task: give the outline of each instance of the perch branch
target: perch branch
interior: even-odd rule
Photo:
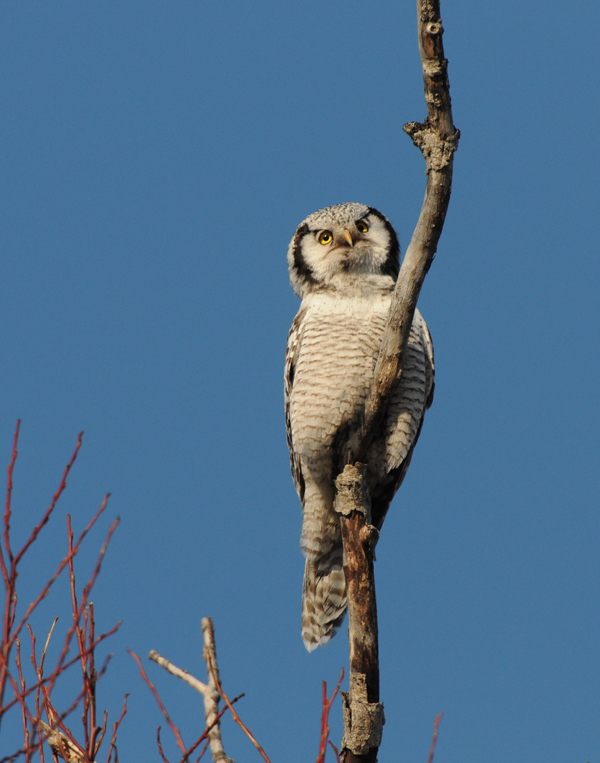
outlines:
[[[445,219],[452,187],[453,155],[457,148],[460,134],[453,125],[447,68],[442,39],[443,32],[439,0],[417,0],[418,35],[423,74],[425,98],[428,114],[424,123],[407,123],[404,129],[422,153],[426,163],[427,181],[425,195],[419,218],[400,269],[375,370],[375,379],[366,402],[364,420],[354,452],[350,451],[348,463],[364,461],[370,444],[384,419],[391,394],[401,375],[405,353],[414,314],[421,288],[434,257]]]
[[[342,757],[345,763],[375,763],[381,738],[381,728],[384,722],[383,708],[379,701],[379,679],[376,607],[373,565],[376,530],[371,526],[370,501],[366,484],[366,466],[370,445],[383,426],[390,398],[401,376],[412,323],[420,291],[435,254],[447,211],[452,185],[453,156],[458,144],[459,132],[453,126],[446,61],[443,48],[439,0],[417,0],[418,36],[423,75],[427,117],[424,123],[409,123],[403,128],[421,151],[426,162],[427,184],[421,212],[399,273],[374,373],[374,380],[368,395],[358,436],[347,444],[344,456],[346,467],[336,482],[335,508],[339,515],[344,547],[344,565],[347,587],[350,651],[350,690],[344,697],[344,734]]]

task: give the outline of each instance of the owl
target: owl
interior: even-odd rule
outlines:
[[[309,652],[330,640],[340,627],[346,610],[345,579],[342,564],[343,550],[339,521],[333,508],[335,480],[344,468],[342,450],[356,435],[373,374],[399,269],[399,241],[389,220],[375,209],[358,203],[345,203],[319,210],[306,218],[296,229],[287,256],[291,285],[302,302],[291,326],[287,345],[284,386],[287,435],[293,479],[304,511],[300,547],[306,559],[302,600],[302,638]],[[380,530],[390,504],[405,475],[422,426],[425,411],[432,403],[434,387],[434,365],[432,341],[426,324],[417,309],[414,316],[402,374],[390,401],[385,421],[369,449],[367,461],[367,481],[372,500],[372,523]]]

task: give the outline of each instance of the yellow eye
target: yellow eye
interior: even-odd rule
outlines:
[[[318,239],[319,243],[323,245],[329,244],[332,241],[333,237],[331,232],[327,230],[324,230],[319,234]]]
[[[369,228],[368,224],[363,220],[359,220],[356,224],[357,229],[360,233],[364,233],[368,232]]]

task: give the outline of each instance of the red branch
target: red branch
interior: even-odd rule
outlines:
[[[437,743],[439,726],[443,713],[439,713],[434,722],[434,727],[431,746],[429,755],[427,763],[432,763],[433,761],[436,744]]]
[[[113,731],[111,739],[111,743],[109,749],[106,761],[106,763],[110,763],[110,759],[113,749],[116,749],[116,742],[118,729],[127,711],[127,700],[130,694],[126,694],[124,698],[124,702],[123,707],[121,714],[115,723],[113,727]]]
[[[187,751],[178,728],[171,719],[162,701],[154,684],[151,682],[146,673],[139,657],[136,653],[129,649],[126,651],[128,651],[137,662],[141,675],[153,694],[159,706],[177,741],[179,747],[184,756],[186,755]]]
[[[18,454],[17,447],[21,421],[18,419],[14,437],[11,461],[8,468],[7,491],[4,519],[4,544],[8,558],[12,565],[13,557],[10,545],[10,530],[11,502],[13,483],[13,472],[16,460]],[[8,574],[1,548],[0,546],[0,559],[3,576],[6,583],[8,580]]]
[[[218,679],[211,660],[209,651],[205,649],[207,664],[217,690],[230,710],[235,721],[242,729],[260,753],[266,763],[272,763],[261,746],[249,730],[240,719],[231,702],[223,690]]]
[[[226,706],[219,712],[211,724],[207,726],[197,741],[190,747],[179,763],[187,763],[190,755],[194,752],[201,742],[207,739],[210,731],[217,725],[224,714],[229,708]],[[242,693],[236,696],[231,702],[232,706],[240,699],[246,695]],[[198,761],[204,753],[204,750],[199,757]],[[209,739],[207,744],[211,743]]]
[[[67,476],[75,461],[82,443],[83,431],[78,435],[78,441],[73,454],[65,469],[61,483],[53,498],[53,499],[42,519],[34,529],[31,535],[17,555],[14,561],[14,567],[18,564],[28,549],[36,539],[43,526],[48,522],[49,518],[66,486],[67,482]]]
[[[323,704],[321,722],[321,730],[319,754],[315,763],[324,763],[328,739],[330,731],[328,720],[329,713],[334,700],[340,689],[341,684],[344,677],[344,670],[342,666],[340,677],[336,687],[330,699],[327,699],[327,686],[326,681],[323,681]]]
[[[164,754],[162,747],[160,735],[161,728],[160,725],[157,729],[157,744],[159,753],[164,763],[170,763]]]
[[[120,622],[108,632],[97,637],[95,633],[94,609],[89,597],[99,574],[108,547],[119,520],[113,522],[99,553],[93,573],[83,589],[79,604],[75,583],[74,559],[85,537],[105,510],[109,495],[105,496],[101,506],[75,541],[68,516],[68,552],[36,598],[27,606],[23,615],[16,622],[18,566],[50,519],[59,500],[67,485],[67,478],[82,445],[82,432],[78,437],[77,444],[50,504],[17,553],[13,553],[10,536],[12,513],[13,474],[18,453],[17,449],[20,425],[18,420],[13,443],[12,454],[9,466],[3,524],[0,530],[0,568],[5,588],[5,606],[0,627],[0,721],[15,704],[20,705],[24,734],[24,747],[3,761],[13,761],[22,754],[28,762],[37,749],[42,763],[45,759],[43,742],[50,733],[49,728],[57,732],[52,736],[53,760],[58,760],[57,756],[67,760],[74,755],[94,762],[107,733],[108,713],[104,712],[101,725],[97,724],[96,695],[96,682],[106,669],[107,660],[98,673],[95,664],[95,649],[98,644],[117,630]],[[72,623],[66,634],[57,663],[51,671],[46,671],[44,666],[56,619],[47,638],[39,662],[36,655],[36,640],[30,625],[31,615],[67,566],[69,570],[71,587]],[[80,663],[84,687],[67,712],[59,713],[51,701],[51,694],[58,678],[76,662]],[[31,658],[36,678],[32,686],[27,687],[23,670],[19,635],[26,625],[31,638]],[[83,719],[84,745],[78,743],[63,721],[77,706],[82,699],[84,707]],[[110,763],[113,754],[118,763],[116,743],[117,732],[126,712],[127,700],[125,696],[122,713],[114,725],[106,763]],[[7,682],[12,687],[13,700],[3,703]],[[77,645],[77,656],[66,661],[74,639]],[[11,666],[11,650],[16,647],[15,670]],[[30,711],[26,700],[31,694],[35,708]],[[47,713],[49,726],[40,719],[44,709]]]

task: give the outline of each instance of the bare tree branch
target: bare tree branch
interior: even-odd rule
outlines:
[[[179,668],[167,659],[154,650],[151,650],[148,656],[150,660],[155,662],[173,675],[181,679],[201,694],[204,695],[208,688],[208,686],[196,678],[191,674],[189,672]]]
[[[220,697],[217,687],[220,683],[212,618],[202,618],[202,628],[204,643],[203,655],[207,663],[208,677],[208,685],[204,693],[205,713],[207,726],[212,726],[209,732],[209,737],[211,753],[215,763],[236,763],[226,755],[222,742],[220,724],[214,722],[218,715],[218,704]]]
[[[370,501],[366,484],[366,461],[370,445],[384,423],[389,400],[401,376],[411,327],[420,291],[435,254],[447,211],[452,185],[453,155],[458,145],[459,133],[453,126],[446,61],[443,48],[439,0],[417,0],[418,36],[423,75],[427,117],[424,123],[408,123],[404,128],[424,155],[427,171],[427,184],[421,212],[399,273],[375,369],[374,380],[366,402],[363,420],[357,437],[347,444],[344,456],[346,467],[336,482],[335,508],[339,515],[344,546],[344,569],[346,578],[349,620],[350,662],[350,690],[344,697],[344,737],[341,758],[347,763],[374,763],[381,740],[384,707],[379,703],[379,663],[376,604],[373,565],[376,529],[371,526]]]
[[[203,740],[208,739],[207,744],[210,744],[213,760],[228,763],[236,763],[224,753],[220,730],[220,720],[223,714],[229,709],[229,705],[218,712],[218,703],[220,695],[216,688],[212,671],[212,659],[216,665],[216,652],[214,644],[214,632],[211,619],[206,617],[203,621],[204,641],[204,655],[207,662],[207,668],[209,676],[209,683],[205,684],[186,671],[178,667],[154,650],[149,653],[149,658],[173,675],[181,679],[203,696],[205,708],[206,726],[205,730],[195,743],[182,754],[181,763],[185,763]],[[232,699],[230,705],[234,704],[245,695],[243,693]],[[165,760],[164,753],[159,742],[159,752]],[[205,620],[210,622],[210,629],[205,628]],[[159,701],[167,719],[166,712]],[[207,642],[210,651],[207,653]],[[201,759],[204,749],[200,756]]]

